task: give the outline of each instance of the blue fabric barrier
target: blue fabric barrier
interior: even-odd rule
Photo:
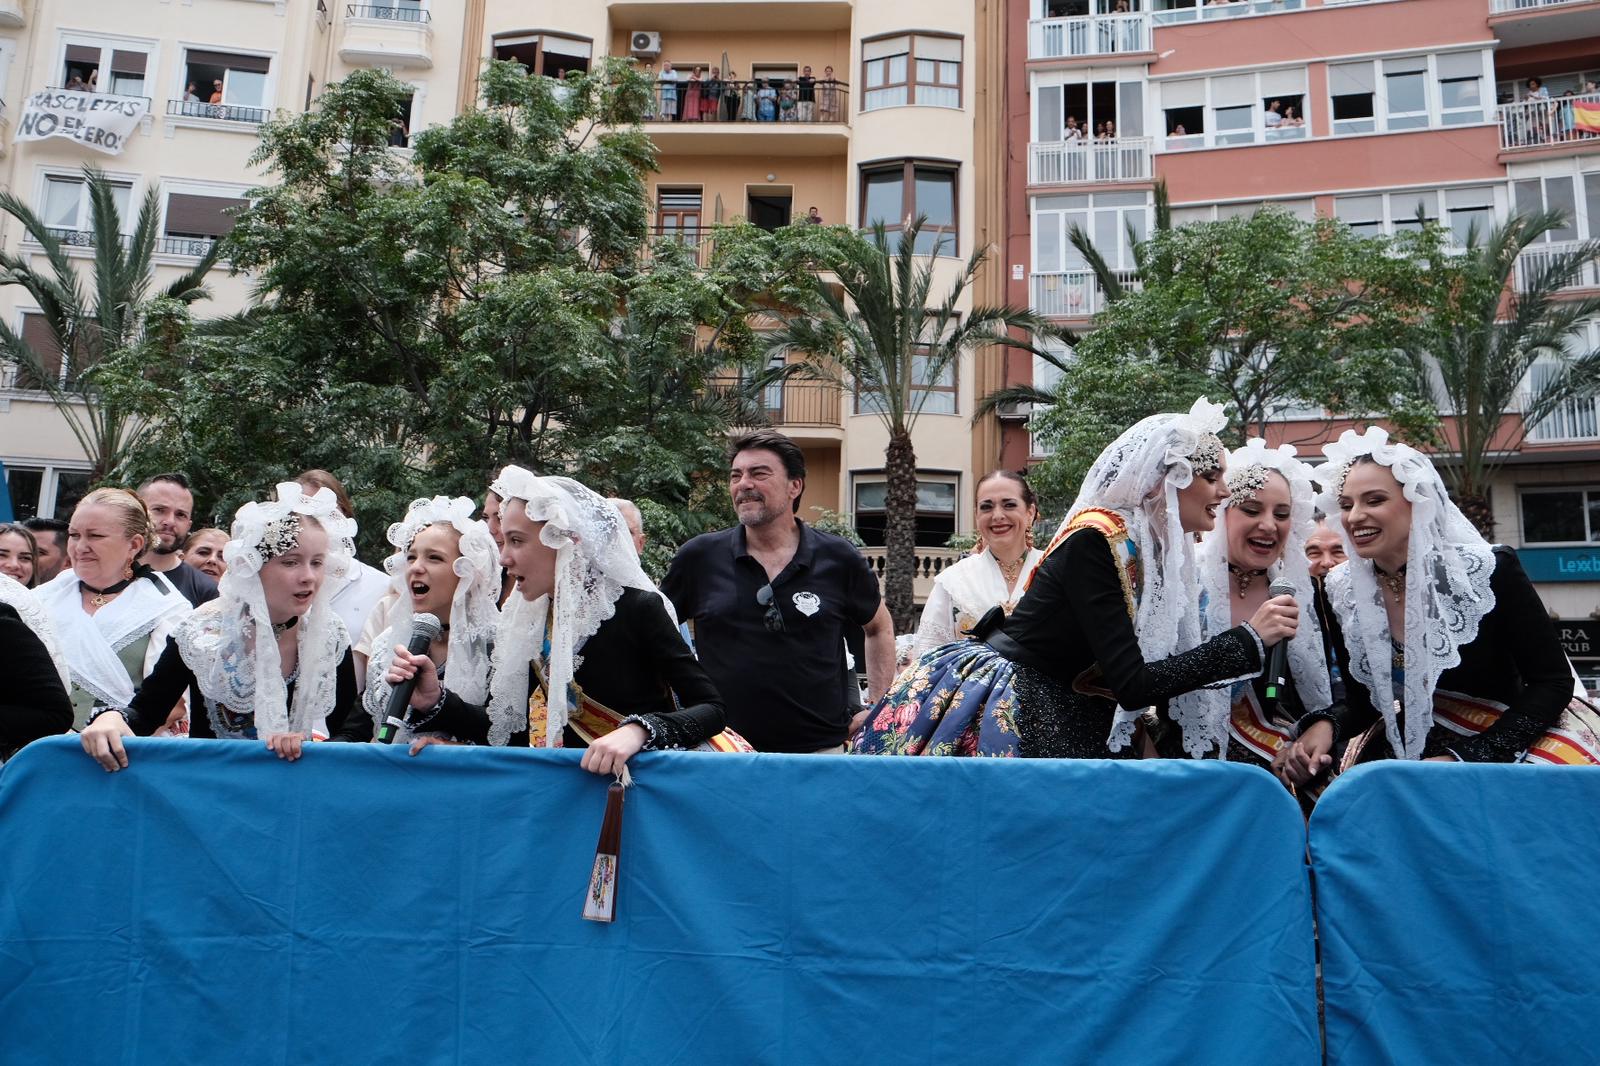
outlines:
[[[1359,768],[1328,789],[1309,824],[1326,1003],[1329,1064],[1430,1063],[1595,1063],[1600,1058],[1592,1023],[1600,990],[1600,951],[1596,948],[1595,898],[1600,876],[1600,772],[1582,768],[1385,763]]]
[[[321,744],[290,765],[245,742],[132,741],[129,770],[107,776],[66,737],[31,745],[0,772],[0,999],[7,1062],[210,1064],[481,1063],[600,1064],[1127,1063],[1317,1063],[1318,1045],[1303,825],[1294,802],[1270,776],[1243,766],[663,753],[638,756],[623,827],[617,923],[607,926],[579,919],[608,783],[577,768],[577,753],[435,748],[414,759],[397,749]]]

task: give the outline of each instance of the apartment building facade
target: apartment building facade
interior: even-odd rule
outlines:
[[[1073,223],[1082,226],[1111,267],[1132,270],[1131,244],[1153,226],[1153,184],[1166,183],[1176,224],[1234,216],[1272,204],[1300,217],[1333,216],[1363,234],[1394,233],[1425,217],[1447,226],[1463,242],[1470,227],[1486,228],[1516,212],[1558,207],[1570,221],[1527,254],[1522,269],[1578,240],[1600,237],[1600,126],[1591,126],[1584,105],[1600,107],[1600,4],[1590,0],[1282,0],[1014,0],[1008,17],[1010,121],[1014,168],[1008,191],[1009,296],[1058,321],[1086,329],[1105,296],[1065,234]],[[1600,499],[1600,416],[1587,399],[1534,426],[1493,487],[1497,538],[1516,547],[1586,675],[1600,672],[1600,512],[1587,509]],[[1002,462],[1021,464],[1039,458],[1022,412],[1012,412],[1003,432]],[[1315,445],[1344,426],[1309,417],[1274,426],[1273,437]],[[1007,363],[1008,380],[1048,382],[1048,366],[1013,356]],[[1588,345],[1600,345],[1600,324],[1590,323]],[[1592,271],[1579,288],[1600,284]]]

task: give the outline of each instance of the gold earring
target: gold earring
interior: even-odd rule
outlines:
[[[1033,527],[1030,525],[1025,531],[1025,546],[1026,550],[1032,550],[1035,545],[1035,537]]]
[[[122,575],[124,580],[130,580],[134,577],[134,572],[131,560],[126,566]]]

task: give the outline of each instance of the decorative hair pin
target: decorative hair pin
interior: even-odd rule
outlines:
[[[1225,475],[1224,482],[1229,491],[1228,506],[1236,506],[1254,498],[1267,482],[1269,470],[1260,464],[1230,469]]]
[[[1200,435],[1195,451],[1188,457],[1194,473],[1198,475],[1208,473],[1221,467],[1224,448],[1221,441],[1215,434],[1205,433]]]
[[[299,515],[291,514],[268,521],[265,527],[263,535],[256,547],[263,561],[285,554],[295,549],[299,545],[300,527]]]

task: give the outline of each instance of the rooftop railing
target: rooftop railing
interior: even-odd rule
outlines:
[[[419,5],[349,4],[346,8],[347,18],[371,19],[413,23],[431,23],[431,14]]]
[[[1305,8],[1305,0],[1221,0],[1215,3],[1197,3],[1193,6],[1156,10],[1151,13],[1155,24],[1159,26],[1237,18],[1281,13]]]

